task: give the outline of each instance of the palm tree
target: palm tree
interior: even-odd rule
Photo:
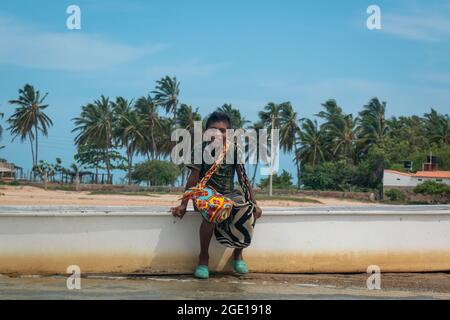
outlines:
[[[157,81],[157,85],[155,89],[152,93],[156,94],[154,97],[157,104],[165,108],[166,112],[169,113],[169,112],[173,113],[174,123],[176,116],[179,100],[180,88],[179,89],[180,84],[175,77],[172,78],[167,76]]]
[[[316,116],[321,118],[325,120],[326,121],[322,124],[326,127],[331,126],[342,119],[344,115],[341,107],[338,106],[336,100],[332,99],[330,99],[321,105],[325,108],[325,111],[320,111]]]
[[[132,171],[133,157],[138,146],[143,146],[146,142],[146,134],[145,119],[141,117],[137,111],[132,109],[132,101],[127,100],[122,97],[118,97],[113,105],[113,109],[115,122],[113,133],[119,144],[126,148],[128,175],[128,184],[131,185],[132,181],[131,174],[132,176]]]
[[[324,119],[326,121],[321,125],[325,131],[326,141],[332,144],[328,147],[332,150],[332,154],[335,159],[343,158],[347,161],[354,160],[354,149],[358,139],[359,128],[356,125],[359,119],[353,119],[353,115],[343,113],[342,109],[337,104],[335,100],[329,100],[322,105],[326,110],[319,112],[316,116]]]
[[[251,122],[247,120],[243,117],[242,117],[239,109],[235,109],[231,104],[225,104],[220,107],[216,110],[223,112],[228,115],[231,121],[231,127],[234,129],[240,129],[246,127],[244,126]]]
[[[131,184],[132,167],[133,161],[133,156],[136,150],[140,145],[144,144],[146,140],[145,131],[145,124],[142,118],[141,119],[136,111],[131,111],[126,118],[126,122],[127,124],[124,128],[123,135],[129,138],[129,143],[127,148],[128,170],[128,183]]]
[[[264,107],[264,111],[260,111],[258,114],[260,119],[264,126],[268,128],[268,129],[272,129],[272,124],[274,124],[274,129],[279,128],[280,124],[280,116],[283,104],[278,104],[271,102]]]
[[[292,152],[294,149],[294,154],[297,155],[298,153],[298,138],[300,129],[298,125],[297,112],[295,112],[290,102],[286,102],[281,105],[280,122],[280,146],[284,152]],[[297,172],[297,186],[300,190],[300,163],[299,159],[295,155],[294,160],[296,164]]]
[[[354,117],[350,114],[344,116],[344,118],[334,124],[330,128],[331,135],[333,138],[333,155],[343,157],[346,161],[350,162],[351,161],[355,162],[355,146],[358,141],[358,135],[359,129],[356,124],[358,120],[352,118]]]
[[[108,183],[112,183],[111,178],[110,150],[113,130],[113,114],[112,105],[108,98],[102,95],[99,100],[95,100],[93,104],[88,104],[82,107],[82,111],[79,117],[74,118],[73,120],[76,127],[71,132],[79,132],[75,138],[75,143],[78,145],[82,145],[87,143],[91,143],[100,146],[104,149]]]
[[[247,158],[246,161],[249,161],[250,157],[254,157],[258,160],[260,144],[259,143],[259,130],[263,129],[264,127],[263,123],[261,121],[257,121],[248,127],[248,129],[255,130],[256,134],[256,138],[257,140],[256,142],[255,140],[256,148],[250,148],[247,144],[246,149]],[[256,175],[259,162],[260,161],[256,161],[252,178],[252,187],[254,187],[255,183]]]
[[[264,111],[260,111],[258,115],[263,125],[268,128],[271,134],[270,135],[272,138],[272,129],[278,129],[280,126],[280,116],[283,104],[278,104],[271,102],[264,107]],[[269,180],[269,195],[272,196],[272,178],[273,174],[272,170],[274,155],[273,153],[278,151],[274,150],[271,150],[271,160]]]
[[[386,102],[380,102],[378,98],[372,98],[368,104],[364,106],[363,111],[359,112],[360,125],[359,125],[362,143],[363,143],[363,150],[367,150],[369,148],[374,144],[379,143],[383,143],[387,137],[390,130],[385,117],[386,107]]]
[[[430,141],[435,143],[439,145],[444,144],[450,144],[450,118],[448,114],[447,115],[439,114],[436,110],[432,108],[430,113],[424,114],[424,119],[426,131]]]
[[[179,109],[177,111],[176,123],[178,128],[182,128],[188,130],[193,130],[194,128],[194,123],[197,121],[201,121],[202,119],[197,107],[194,112],[192,106],[184,104],[181,104]]]
[[[142,145],[138,146],[137,147],[140,153],[147,155],[147,158],[151,154],[153,159],[158,155],[158,151],[155,138],[155,131],[160,125],[160,118],[158,114],[158,105],[150,95],[147,95],[140,98],[136,101],[135,108],[141,118],[142,117],[144,120],[145,125],[147,133],[149,134],[145,136],[150,136],[150,144],[144,141]]]
[[[33,165],[37,165],[38,161],[38,135],[40,131],[44,136],[48,136],[48,128],[53,125],[52,120],[42,111],[48,107],[48,105],[43,103],[48,94],[46,93],[41,97],[40,90],[36,91],[32,85],[26,84],[23,89],[19,89],[19,98],[8,102],[13,105],[18,105],[13,115],[7,120],[10,125],[9,129],[14,140],[19,135],[22,141],[29,137],[32,154]],[[33,139],[35,144],[33,149]]]
[[[155,130],[156,136],[156,145],[158,149],[158,153],[157,158],[158,160],[161,156],[165,157],[169,156],[175,144],[171,139],[172,130],[174,126],[172,119],[168,118],[161,117],[159,120],[160,125],[158,126],[156,132]]]
[[[176,122],[176,126],[179,128],[189,130],[191,133],[191,137],[194,129],[195,121],[203,121],[197,107],[194,112],[192,105],[181,104],[179,109],[177,111]],[[184,163],[179,165],[181,176],[181,185],[184,185],[185,180],[189,172],[187,168]],[[192,146],[194,141],[192,140]]]
[[[319,127],[317,120],[303,119],[301,123],[301,129],[299,134],[301,145],[297,153],[297,158],[298,158],[306,162],[311,163],[313,167],[320,161],[325,161],[325,146],[326,148],[325,133],[323,127]]]

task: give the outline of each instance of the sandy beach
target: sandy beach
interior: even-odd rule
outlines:
[[[0,205],[72,205],[95,206],[169,206],[173,206],[179,203],[179,195],[175,194],[146,193],[138,194],[133,193],[127,194],[122,193],[112,194],[96,194],[90,191],[80,191],[44,190],[43,188],[28,186],[12,186],[4,185],[0,187]],[[261,200],[257,202],[263,207],[281,207],[302,206],[306,207],[315,206],[334,205],[341,206],[358,205],[369,206],[373,203],[346,199],[315,197],[308,196],[301,198],[296,201],[286,200]]]

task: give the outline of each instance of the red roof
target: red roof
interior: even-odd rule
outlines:
[[[392,170],[385,169],[387,170],[383,170],[386,172],[396,174],[407,176],[413,176],[413,175],[409,173],[403,172]]]
[[[413,175],[416,177],[433,178],[439,178],[450,179],[450,171],[419,171]]]
[[[393,170],[387,170],[386,168],[385,172],[401,175],[406,176],[421,178],[429,178],[446,179],[450,179],[450,171],[419,171],[413,174],[411,173],[402,172]]]

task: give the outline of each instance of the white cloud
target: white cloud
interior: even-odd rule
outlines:
[[[0,15],[0,38],[2,42],[0,49],[0,64],[42,69],[74,71],[86,71],[102,69],[134,60],[159,51],[167,46],[161,44],[146,46],[133,46],[108,40],[98,35],[87,34],[82,31],[52,32],[44,31],[30,25],[22,23],[13,18]]]
[[[400,37],[414,40],[431,41],[441,41],[450,39],[450,19],[439,14],[433,13],[424,13],[426,14],[403,15],[387,14],[382,17],[382,31]]]

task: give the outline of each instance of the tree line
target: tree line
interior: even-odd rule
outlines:
[[[415,170],[419,170],[426,154],[432,152],[438,156],[442,169],[450,169],[450,119],[448,114],[441,114],[433,109],[422,116],[386,117],[387,103],[373,97],[356,115],[346,113],[336,101],[331,99],[322,104],[322,110],[310,118],[301,118],[290,102],[275,103],[270,101],[258,114],[256,121],[252,122],[242,116],[240,110],[227,103],[217,108],[229,115],[233,128],[268,129],[269,133],[272,128],[279,129],[280,145],[282,151],[293,155],[297,178],[297,185],[293,186],[286,182],[284,187],[341,190],[359,190],[380,188],[384,168],[402,169],[401,161],[413,160]],[[112,183],[111,171],[116,168],[126,170],[128,183],[145,181],[142,175],[143,168],[152,168],[152,172],[159,172],[157,164],[168,158],[175,142],[171,141],[171,132],[176,128],[192,129],[195,121],[205,120],[195,107],[180,102],[180,82],[174,77],[166,76],[156,82],[155,88],[150,93],[135,100],[119,96],[113,99],[103,96],[81,107],[80,115],[73,119],[75,137],[74,142],[77,148],[74,158],[80,166],[106,170],[108,183]],[[8,102],[17,108],[7,120],[12,138],[30,142],[33,167],[39,164],[39,135],[47,136],[53,122],[46,114],[46,94],[42,94],[31,85],[27,84],[19,92],[19,97]],[[187,171],[181,167],[176,170],[177,176],[166,174],[168,179],[158,179],[152,174],[148,178],[154,177],[153,183],[169,183],[181,174],[183,182]],[[148,161],[160,161],[150,165],[137,167],[134,162],[135,155],[144,156]],[[256,165],[251,176],[254,185],[258,166]],[[282,172],[282,181],[288,181],[286,173]],[[165,171],[174,170],[166,166]]]

